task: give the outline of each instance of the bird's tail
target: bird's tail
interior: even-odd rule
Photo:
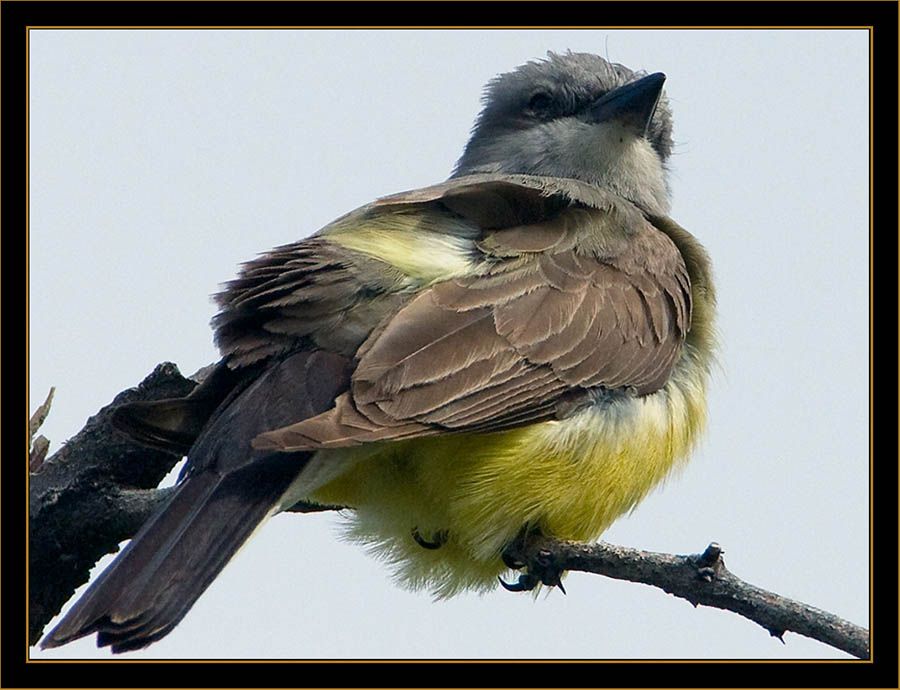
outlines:
[[[56,647],[96,631],[99,645],[111,645],[113,653],[141,648],[169,633],[256,529],[279,508],[282,496],[312,456],[311,452],[286,453],[255,451],[250,444],[259,433],[320,413],[333,405],[333,399],[349,386],[350,360],[335,354],[316,351],[297,353],[275,363],[254,378],[241,377],[210,386],[207,393],[181,400],[128,406],[120,416],[138,431],[137,438],[175,449],[193,439],[187,464],[172,497],[139,531],[123,551],[41,643],[42,647]]]
[[[179,622],[232,557],[277,507],[277,500],[298,473],[298,457],[275,456],[254,466],[252,478],[239,471],[223,477],[208,471],[181,483],[165,508],[147,522],[112,564],[41,643],[42,648],[59,646],[97,631],[97,646],[110,645],[115,653],[142,648],[168,634]]]

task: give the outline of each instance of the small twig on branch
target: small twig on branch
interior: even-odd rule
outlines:
[[[29,424],[29,440],[30,444],[29,461],[29,472],[35,472],[42,464],[48,451],[50,443],[48,439],[42,435],[35,438],[35,435],[40,428],[49,413],[53,397],[55,391],[55,387],[51,387],[48,395],[45,401],[34,413],[30,419]]]
[[[863,659],[869,658],[869,631],[827,612],[762,589],[741,580],[726,568],[719,544],[711,543],[703,553],[685,556],[650,552],[603,543],[585,544],[562,541],[536,536],[507,549],[506,553],[523,563],[550,562],[557,571],[576,570],[654,586],[694,604],[730,610],[754,621],[783,642],[783,632],[791,631],[814,639]]]
[[[33,438],[35,434],[46,418],[49,412],[55,390],[55,387],[51,387],[47,397],[43,404],[37,409],[30,419],[29,428],[30,438]]]

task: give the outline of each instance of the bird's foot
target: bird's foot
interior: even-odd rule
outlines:
[[[531,591],[539,584],[556,587],[564,594],[567,594],[562,584],[563,571],[558,565],[552,551],[540,546],[542,536],[537,529],[527,530],[523,529],[515,540],[502,552],[501,557],[505,565],[511,569],[526,571],[521,573],[515,583],[507,583],[502,578],[498,578],[502,586],[508,591]]]
[[[420,534],[417,527],[412,529],[412,537],[417,544],[422,547],[429,550],[434,550],[439,548],[447,541],[448,535],[445,530],[440,530],[433,534],[431,541],[424,539]]]

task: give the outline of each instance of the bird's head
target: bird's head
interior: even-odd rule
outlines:
[[[590,53],[557,54],[550,52],[545,60],[529,62],[492,80],[485,89],[484,104],[466,148],[454,171],[454,177],[475,173],[525,174],[578,179],[616,193],[652,213],[668,212],[666,162],[672,150],[672,115],[662,91],[665,75],[639,73]]]

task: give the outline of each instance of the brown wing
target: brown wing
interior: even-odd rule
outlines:
[[[312,237],[274,249],[245,264],[237,278],[215,297],[221,309],[213,321],[216,341],[224,357],[213,376],[186,398],[130,404],[119,408],[114,423],[141,442],[186,453],[224,399],[266,369],[293,352],[322,350],[352,358],[375,327],[412,297],[417,289],[431,282],[427,277],[404,274],[403,267],[342,245],[341,236],[371,233],[392,236],[402,247],[404,238],[416,237],[418,241],[406,247],[411,258],[418,252],[428,254],[429,243],[439,247],[450,237],[472,246],[487,228],[513,226],[546,218],[578,197],[586,204],[610,205],[606,195],[576,182],[521,176],[476,175],[387,197],[342,216]],[[543,236],[539,231],[528,236],[532,244]],[[432,260],[432,267],[440,273],[440,261]]]
[[[290,450],[340,446],[457,431],[489,432],[556,418],[576,404],[615,390],[643,396],[664,386],[677,360],[690,320],[690,287],[683,261],[672,241],[643,220],[629,227],[627,242],[597,241],[605,235],[622,237],[618,218],[604,210],[572,208],[548,222],[492,232],[478,244],[485,256],[475,276],[441,282],[422,292],[374,330],[356,354],[360,361],[352,377],[350,390],[339,397],[333,410],[303,422],[260,435],[253,443],[258,448]]]
[[[598,208],[618,207],[616,213],[642,219],[638,211],[602,191],[575,181],[522,175],[473,175],[379,199],[333,222],[312,237],[274,249],[245,264],[238,278],[228,283],[215,298],[221,309],[213,321],[216,343],[231,368],[244,367],[300,349],[319,348],[351,356],[378,323],[411,296],[402,271],[364,253],[353,251],[333,242],[336,234],[376,227],[400,237],[412,231],[438,236],[446,234],[478,238],[485,229],[520,227],[532,241],[542,235],[539,223],[575,201]]]
[[[277,248],[244,265],[238,278],[226,284],[224,291],[215,296],[221,310],[213,320],[216,342],[231,368],[247,366],[265,359],[301,349],[322,349],[350,356],[368,336],[374,324],[396,309],[408,297],[397,290],[398,274],[387,271],[372,258],[342,248],[321,237],[313,237]]]

